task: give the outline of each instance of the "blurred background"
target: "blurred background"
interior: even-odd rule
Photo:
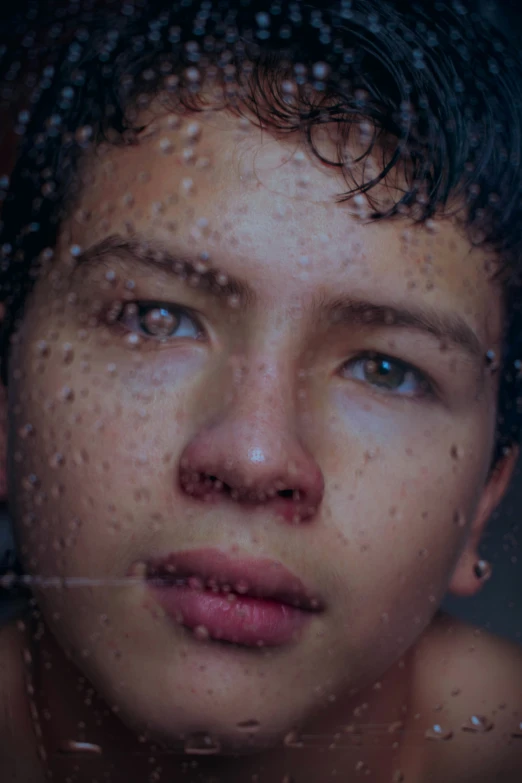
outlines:
[[[18,0],[17,4],[0,3],[0,194],[15,160],[20,122],[20,113],[30,107],[30,94],[57,47],[77,31],[79,10],[84,14],[98,9],[122,6],[122,0]],[[458,599],[447,596],[442,608],[458,617],[522,644],[522,560],[520,549],[522,526],[522,461],[519,461],[510,492],[490,522],[482,543],[481,556],[492,565],[492,576],[475,599]],[[518,41],[522,28],[522,3],[518,0],[477,0],[476,9],[506,35]],[[7,507],[0,506],[0,574],[14,566],[16,560]],[[0,625],[17,615],[26,604],[26,598],[6,598],[6,593],[0,589]],[[134,0],[136,6],[147,0]]]

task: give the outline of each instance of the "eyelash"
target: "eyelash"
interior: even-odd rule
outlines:
[[[194,328],[195,334],[194,339],[201,339],[204,331],[198,319],[190,309],[185,307],[163,302],[146,302],[136,300],[126,303],[116,317],[112,319],[112,323],[116,322],[127,331],[139,333],[148,339],[163,342],[174,336],[167,334],[153,334],[140,331],[139,327],[124,324],[124,317],[133,318],[139,323],[147,315],[157,311],[161,313],[164,320],[168,319],[169,315],[173,317],[173,321],[172,328],[179,329],[187,321],[191,321]],[[185,337],[188,335],[176,335],[179,337]],[[159,323],[157,323],[158,328],[160,328]],[[168,327],[168,323],[164,325]]]
[[[193,339],[200,339],[204,331],[195,314],[188,308],[164,302],[146,302],[136,300],[126,303],[117,316],[112,318],[112,323],[116,322],[127,331],[138,332],[138,328],[123,324],[123,317],[126,315],[139,321],[155,310],[163,311],[163,319],[173,314],[179,328],[186,318],[190,320],[195,328],[196,335]],[[387,390],[393,396],[415,399],[435,396],[433,385],[423,373],[408,363],[385,354],[368,351],[360,354],[343,363],[343,369],[352,366],[371,361],[377,366],[384,362],[399,368],[406,378],[413,377],[421,390],[420,392],[402,394],[391,390]],[[164,335],[144,334],[149,339],[163,342],[169,339],[172,335]],[[362,383],[366,383],[379,393],[387,393],[386,389],[382,389],[378,384],[372,384],[364,380],[355,378]]]
[[[426,375],[410,364],[385,354],[381,354],[369,351],[358,355],[344,363],[343,368],[371,361],[377,366],[385,362],[395,367],[399,368],[400,372],[404,374],[406,380],[409,378],[413,378],[418,387],[418,391],[411,393],[402,393],[381,388],[378,384],[371,384],[364,380],[356,379],[363,383],[367,383],[380,394],[388,393],[396,397],[401,397],[411,399],[416,399],[434,397],[435,393],[434,385],[426,376]]]

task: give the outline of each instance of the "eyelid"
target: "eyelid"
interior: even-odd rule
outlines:
[[[194,323],[197,328],[198,334],[198,338],[203,335],[207,335],[207,331],[203,325],[202,320],[197,311],[190,307],[170,301],[149,300],[137,299],[127,299],[123,302],[119,313],[117,317],[112,323],[120,326],[125,329],[121,321],[121,317],[129,305],[135,305],[138,309],[144,307],[152,309],[157,308],[161,308],[172,311],[176,314],[188,316]],[[143,337],[152,341],[161,342],[160,338],[143,333]],[[165,340],[176,339],[167,337]]]
[[[380,361],[384,360],[392,362],[402,367],[405,372],[413,373],[416,377],[419,384],[424,387],[420,393],[412,394],[407,394],[381,389],[376,385],[368,383],[369,387],[381,394],[386,394],[395,398],[415,401],[439,396],[439,388],[437,383],[432,379],[430,375],[408,362],[392,355],[368,350],[355,355],[343,363],[343,368],[350,364],[361,361],[368,360]]]

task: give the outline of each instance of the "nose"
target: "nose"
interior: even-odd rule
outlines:
[[[193,498],[212,503],[235,502],[245,508],[261,506],[294,524],[314,517],[321,503],[324,492],[324,479],[321,469],[298,435],[299,425],[294,402],[277,372],[261,373],[242,382],[232,403],[220,403],[218,411],[213,410],[194,435],[182,453],[179,466],[179,481],[182,491]]]

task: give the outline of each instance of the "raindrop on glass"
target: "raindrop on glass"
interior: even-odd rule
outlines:
[[[494,726],[493,722],[485,716],[481,715],[472,715],[469,719],[461,728],[464,731],[476,733],[483,733],[491,731]]]
[[[209,734],[203,733],[197,733],[192,735],[191,735],[185,740],[184,749],[185,753],[195,755],[214,755],[220,753],[221,747],[219,741],[213,738]]]
[[[431,740],[448,740],[453,737],[453,733],[450,729],[442,727],[440,724],[435,724],[427,730],[424,735],[425,738]]]

